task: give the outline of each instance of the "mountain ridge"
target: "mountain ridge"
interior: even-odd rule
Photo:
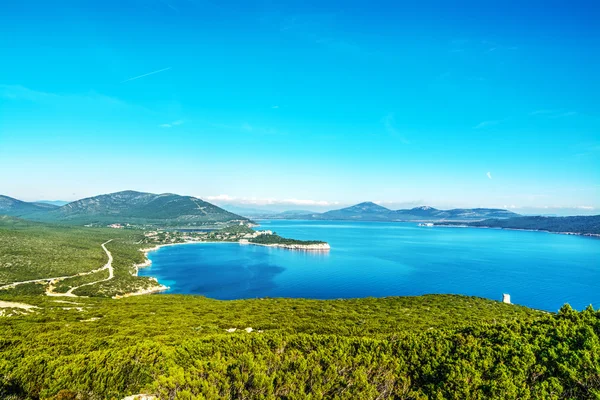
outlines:
[[[14,198],[4,195],[0,195],[0,215],[6,215],[16,217],[20,217],[46,211],[56,206],[31,202],[27,202]]]
[[[68,223],[77,225],[90,224],[106,225],[111,224],[149,225],[190,227],[211,224],[219,224],[237,222],[249,222],[249,219],[230,212],[196,197],[179,195],[170,193],[155,194],[130,190],[89,197],[74,201],[59,207],[46,204],[29,203],[3,196],[0,199],[6,199],[0,205],[0,214],[15,216],[35,221]]]
[[[336,210],[332,210],[322,213],[309,213],[302,215],[295,214],[281,213],[271,216],[280,219],[336,220],[379,221],[395,221],[399,222],[406,221],[473,221],[494,218],[508,218],[521,216],[518,214],[504,209],[488,208],[475,208],[469,209],[461,208],[446,210],[442,210],[427,206],[420,206],[409,209],[405,209],[393,210],[369,201]]]

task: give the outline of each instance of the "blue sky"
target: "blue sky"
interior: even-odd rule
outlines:
[[[383,2],[331,1],[241,2],[186,0],[56,1],[9,0],[2,3],[0,29],[0,193],[27,200],[50,199],[68,200],[127,189],[195,195],[214,202],[291,209],[327,209],[371,199],[393,208],[426,204],[439,207],[510,207],[516,211],[570,214],[599,214],[600,203],[600,6],[591,1],[455,1]]]

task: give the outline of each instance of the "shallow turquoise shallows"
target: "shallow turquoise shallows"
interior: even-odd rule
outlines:
[[[140,271],[140,275],[153,276],[171,288],[168,293],[196,294],[218,299],[234,299],[264,297],[299,297],[320,299],[419,295],[431,293],[448,293],[478,296],[500,300],[504,292],[510,294],[514,303],[556,312],[565,302],[580,310],[590,304],[600,307],[600,239],[536,232],[467,228],[419,227],[413,223],[325,222],[321,221],[260,221],[262,229],[272,230],[285,237],[328,241],[332,247],[329,253],[314,253],[232,243],[203,243],[164,247],[149,254],[153,266]]]

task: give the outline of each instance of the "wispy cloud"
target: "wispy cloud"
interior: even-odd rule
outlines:
[[[503,51],[513,51],[518,50],[518,47],[513,45],[507,45],[487,40],[465,39],[454,39],[449,42],[448,52],[453,53],[473,53],[486,54]]]
[[[542,109],[540,110],[536,110],[531,112],[530,115],[535,116],[544,116],[548,118],[557,118],[570,117],[575,116],[579,114],[577,111],[555,110]]]
[[[279,109],[280,108],[279,105],[275,105],[270,108],[274,109]]]
[[[388,134],[399,139],[402,143],[406,144],[410,144],[410,141],[396,128],[396,124],[395,117],[393,113],[388,113],[382,120],[385,129]]]
[[[232,131],[240,131],[250,133],[254,135],[284,135],[288,134],[284,131],[281,131],[275,128],[263,126],[259,126],[252,124],[248,122],[243,122],[239,124],[209,123],[211,127],[223,130]]]
[[[171,67],[166,67],[168,68],[165,68],[147,73],[137,76],[129,78],[119,83],[124,83],[142,78],[148,76],[160,73],[171,69]]]
[[[271,13],[265,15],[260,19],[262,23],[266,24],[277,30],[282,34],[292,36],[300,40],[318,45],[339,53],[348,54],[357,56],[359,55],[374,54],[367,49],[363,48],[349,38],[347,34],[337,30],[336,14],[318,13],[302,15],[287,16],[276,13]]]
[[[170,123],[166,123],[158,125],[163,128],[170,128],[181,125],[185,122],[182,120],[177,120]]]
[[[177,13],[179,13],[179,9],[174,6],[170,3],[166,1],[162,1],[162,3],[172,10],[176,12]]]
[[[499,120],[486,120],[488,121],[483,121],[472,128],[475,129],[482,129],[487,127],[496,125],[502,122]]]
[[[143,109],[142,107],[132,105],[114,97],[104,95],[93,91],[85,93],[54,93],[41,91],[32,89],[19,85],[10,85],[0,84],[0,98],[16,101],[28,101],[37,103],[50,105],[79,106],[86,106],[90,104],[99,105],[106,107],[134,108]]]
[[[224,194],[203,197],[205,200],[218,203],[231,203],[243,205],[282,205],[305,206],[333,206],[341,204],[335,201],[330,201],[307,199],[301,199],[291,198],[287,199],[267,198],[258,198],[254,197],[250,198],[246,197],[237,197]]]
[[[491,180],[492,179],[492,175],[491,172],[487,172],[487,174],[486,174],[489,179]]]

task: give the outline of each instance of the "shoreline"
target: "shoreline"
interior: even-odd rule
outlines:
[[[150,248],[139,249],[144,255],[145,259],[144,263],[134,264],[135,272],[132,274],[137,277],[141,268],[147,268],[152,265],[152,261],[149,257],[149,253],[156,251],[164,247],[180,245],[205,243],[210,244],[227,244],[250,245],[254,245],[268,247],[284,248],[289,250],[319,252],[328,252],[331,246],[327,243],[320,244],[302,245],[270,244],[261,244],[249,242],[235,241],[187,241],[185,242],[160,244]],[[141,289],[135,292],[127,293],[120,295],[113,296],[114,299],[118,299],[127,297],[164,292],[170,289],[168,286],[161,284],[156,277],[149,276],[149,278],[155,281],[159,285],[145,289]]]
[[[596,238],[600,238],[600,234],[588,233],[566,232],[555,232],[546,230],[538,229],[511,228],[507,227],[481,226],[458,225],[446,224],[441,224],[437,225],[434,225],[434,227],[459,228],[469,228],[486,229],[507,230],[514,231],[535,232],[539,232],[544,233],[565,235],[578,236]]]
[[[244,245],[253,245],[267,247],[271,247],[282,248],[290,250],[317,252],[326,252],[330,251],[331,247],[328,243],[316,244],[307,245],[291,244],[265,244],[249,242],[238,242],[239,244]]]

